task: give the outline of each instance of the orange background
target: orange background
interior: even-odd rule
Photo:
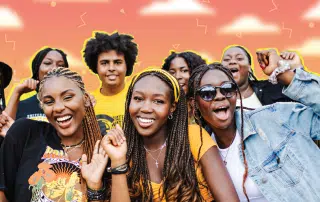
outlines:
[[[107,3],[70,3],[52,2],[42,3],[31,0],[1,0],[0,6],[4,6],[14,10],[23,22],[23,28],[19,30],[0,28],[0,60],[8,64],[15,70],[13,80],[6,90],[7,96],[14,83],[31,76],[31,70],[27,63],[35,52],[43,46],[48,46],[65,49],[68,55],[72,55],[78,61],[82,61],[82,49],[83,43],[87,38],[91,37],[94,30],[99,30],[110,32],[117,30],[121,33],[127,33],[133,35],[139,49],[138,62],[135,67],[136,72],[151,65],[160,66],[170,50],[182,51],[187,50],[192,50],[205,53],[215,60],[220,60],[222,49],[231,44],[239,44],[248,48],[256,59],[254,52],[257,48],[274,47],[283,50],[293,47],[300,47],[308,39],[320,38],[320,23],[316,20],[312,21],[301,18],[304,13],[318,2],[317,0],[294,1],[290,0],[268,0],[264,1],[250,0],[198,0],[200,4],[215,10],[215,15],[178,15],[140,16],[139,10],[153,1],[151,0],[111,0]],[[227,35],[217,34],[217,30],[221,27],[232,22],[242,15],[253,15],[259,17],[263,22],[275,24],[281,28],[281,32],[277,35],[266,33],[262,34],[244,33],[240,35],[234,34]],[[83,75],[88,91],[93,90],[99,86],[98,78],[88,70],[83,61],[71,67]],[[318,55],[304,56],[304,61],[309,70],[320,73],[319,61],[320,57],[320,46]],[[259,78],[264,78],[255,60],[255,70]],[[197,25],[197,19],[199,24],[208,26],[205,34],[205,28]],[[274,7],[274,2],[279,8],[270,12]],[[13,50],[13,43],[5,41],[5,36],[7,41],[15,41],[15,46]],[[289,30],[283,29],[283,27],[292,29],[291,38]],[[84,26],[80,18],[83,14]]]

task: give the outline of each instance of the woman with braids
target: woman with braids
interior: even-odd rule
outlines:
[[[288,102],[293,101],[283,94],[282,91],[283,85],[279,83],[274,85],[267,80],[257,80],[253,73],[253,66],[251,54],[249,52],[245,47],[237,45],[232,45],[224,49],[221,61],[221,64],[226,67],[231,71],[234,78],[240,90],[242,96],[243,106],[247,108],[255,109],[264,105],[272,104],[278,102]],[[302,67],[299,56],[293,52],[284,52],[280,55],[283,59],[290,58],[296,60],[299,67]],[[240,100],[238,96],[237,106],[240,106]]]
[[[134,77],[127,94],[126,109],[124,121],[124,131],[119,127],[111,130],[103,139],[101,144],[111,160],[112,180],[111,201],[214,201],[239,201],[232,183],[222,162],[215,143],[205,131],[201,132],[200,127],[196,125],[188,125],[187,108],[185,96],[176,79],[166,71],[159,69],[147,69]],[[129,163],[129,172],[126,161]]]
[[[291,69],[296,66],[296,60],[282,60],[274,49],[257,52],[259,62],[265,74],[270,76],[271,80],[281,82],[285,87],[283,93],[289,97],[299,102],[279,103],[262,107],[255,110],[243,111],[242,101],[240,96],[241,109],[236,110],[236,100],[240,90],[230,70],[218,63],[200,66],[192,74],[189,81],[189,98],[194,99],[195,117],[200,125],[205,126],[207,130],[217,142],[221,156],[229,172],[241,201],[262,202],[280,202],[304,201],[313,202],[320,201],[320,174],[318,170],[320,166],[320,152],[317,146],[313,143],[313,139],[320,139],[320,78],[301,69]]]
[[[106,183],[102,183],[102,175],[108,159],[103,150],[98,149],[101,136],[98,125],[90,99],[84,88],[84,84],[80,76],[66,68],[59,67],[51,71],[44,77],[40,83],[37,97],[40,101],[41,107],[49,122],[40,122],[28,119],[19,119],[13,124],[8,132],[1,148],[0,157],[0,167],[1,171],[0,182],[0,189],[6,195],[0,194],[0,201],[20,202],[29,201],[35,202],[63,201],[67,202],[76,201],[87,201],[87,199],[105,199]]]
[[[191,74],[195,68],[201,65],[206,64],[206,61],[199,55],[193,52],[189,51],[182,52],[178,53],[172,51],[170,55],[164,60],[164,63],[161,68],[167,71],[177,79],[180,86],[184,91],[186,95],[188,91],[188,82]],[[191,107],[190,108],[190,103],[188,103],[188,111],[190,123],[194,123],[194,120],[192,116],[192,112],[190,111]]]

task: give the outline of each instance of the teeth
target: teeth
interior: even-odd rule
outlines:
[[[155,120],[151,119],[143,118],[139,117],[138,120],[143,123],[151,123]]]
[[[222,106],[217,109],[226,109],[228,107]]]
[[[69,115],[66,116],[57,118],[57,121],[62,122],[67,120],[71,118],[71,116]]]

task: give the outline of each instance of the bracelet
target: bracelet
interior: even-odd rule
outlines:
[[[271,75],[270,75],[268,80],[273,84],[277,84],[278,82],[277,77],[278,75],[283,73],[289,70],[290,70],[290,64],[287,62],[283,60],[280,60],[279,63],[280,67],[278,67],[273,71]]]
[[[106,187],[104,183],[103,182],[103,187],[99,190],[93,190],[88,187],[87,188],[87,195],[88,201],[104,200],[105,200],[106,194]]]
[[[123,174],[127,173],[127,172],[129,168],[127,163],[124,164],[119,166],[115,168],[108,167],[107,170],[108,173],[115,174]]]

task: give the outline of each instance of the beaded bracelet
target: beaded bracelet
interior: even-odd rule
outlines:
[[[290,70],[290,64],[287,62],[283,60],[280,60],[279,63],[280,67],[278,67],[273,71],[271,75],[270,75],[268,80],[273,84],[277,84],[278,82],[277,77],[278,75],[283,73],[289,70]]]
[[[87,188],[87,195],[88,201],[104,200],[105,200],[106,194],[106,187],[104,183],[103,182],[103,187],[99,190],[93,190],[88,187]]]

